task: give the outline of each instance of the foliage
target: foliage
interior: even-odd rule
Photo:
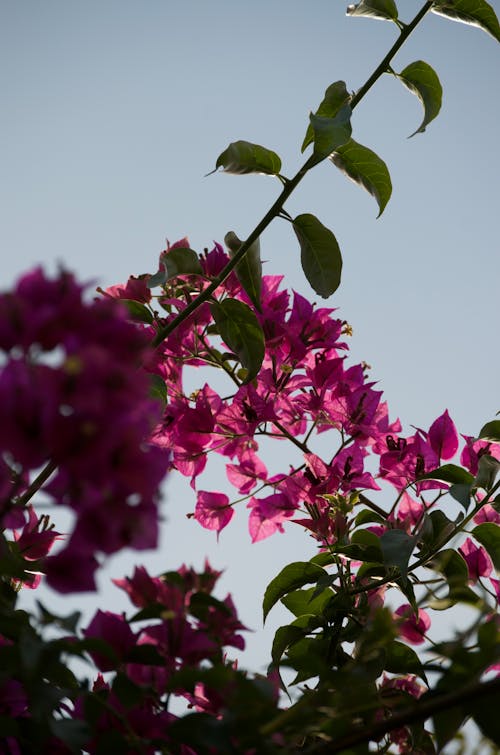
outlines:
[[[1,570],[0,593],[0,748],[4,753],[270,753],[396,752],[441,753],[470,717],[490,743],[499,747],[500,643],[498,612],[500,581],[492,574],[500,568],[500,422],[488,421],[475,437],[460,436],[446,410],[427,428],[405,433],[370,380],[367,366],[348,362],[349,326],[326,309],[282,288],[282,276],[262,276],[260,237],[273,218],[289,221],[300,245],[302,269],[314,292],[327,299],[341,284],[342,256],[334,233],[309,212],[290,217],[284,203],[310,169],[326,159],[375,197],[381,215],[393,191],[388,167],[382,159],[352,138],[351,112],[384,72],[394,75],[423,102],[424,118],[415,134],[423,131],[439,113],[442,89],[436,73],[423,60],[408,64],[399,74],[392,71],[391,60],[428,11],[478,26],[500,42],[500,29],[493,9],[483,0],[427,1],[410,24],[403,23],[393,0],[367,0],[348,7],[348,14],[391,21],[400,32],[396,43],[362,88],[350,95],[343,80],[331,84],[308,123],[302,149],[311,153],[293,179],[285,177],[277,153],[248,141],[234,141],[216,160],[216,169],[238,174],[261,173],[276,177],[283,186],[279,197],[245,241],[226,233],[227,254],[219,244],[199,255],[184,238],[161,253],[157,270],[108,288],[97,301],[87,302],[84,288],[65,270],[51,280],[39,268],[23,276],[13,291],[0,294],[0,410]],[[281,601],[292,618],[276,631],[266,677],[240,671],[227,653],[244,647],[243,631],[231,596],[214,596],[219,574],[207,562],[201,574],[186,566],[155,577],[140,566],[115,585],[127,594],[132,607],[126,615],[99,609],[84,629],[78,613],[61,617],[39,602],[34,616],[17,608],[20,589],[36,589],[42,578],[61,593],[95,590],[95,574],[105,556],[128,546],[140,550],[157,545],[159,485],[166,474],[181,473],[195,483],[215,453],[225,457],[227,480],[236,489],[234,501],[221,491],[197,490],[193,519],[218,534],[232,522],[237,505],[246,502],[249,533],[253,543],[283,531],[287,523],[306,529],[314,545],[310,560],[291,563],[272,579],[263,597],[263,619]],[[259,451],[259,438],[288,443],[301,452],[301,462],[271,475]],[[468,606],[469,624],[444,641],[433,636],[433,614],[463,605]],[[207,383],[187,396],[183,376],[200,367],[216,368],[226,379],[224,396]],[[39,496],[74,513],[74,529],[67,540],[37,507]],[[73,672],[75,658],[90,664],[92,683]],[[185,713],[172,712],[173,699],[185,702]]]

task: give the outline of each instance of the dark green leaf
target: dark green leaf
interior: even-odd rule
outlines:
[[[350,541],[354,544],[358,544],[370,547],[378,551],[382,557],[381,538],[374,533],[367,529],[361,529],[354,532]]]
[[[450,587],[466,584],[468,579],[468,570],[467,565],[463,557],[456,551],[452,549],[445,549],[434,556],[426,565],[444,575],[447,580]]]
[[[159,652],[156,646],[148,643],[143,643],[132,648],[127,657],[127,661],[131,663],[137,663],[143,665],[160,666],[164,665],[164,658]]]
[[[380,537],[380,546],[382,550],[384,560],[384,564],[387,568],[396,567],[399,571],[404,584],[407,580],[407,573],[409,560],[416,543],[416,538],[409,535],[402,530],[396,529],[385,531]]]
[[[390,175],[386,164],[375,152],[351,139],[345,144],[334,151],[330,156],[331,162],[352,180],[364,188],[374,197],[378,204],[380,216],[388,202],[392,192],[392,185]]]
[[[211,311],[217,326],[219,334],[226,345],[235,353],[242,365],[247,371],[246,382],[251,381],[258,373],[262,364],[265,350],[265,344],[263,331],[253,311],[244,303],[235,299],[226,299],[221,302],[211,304]]]
[[[494,442],[500,443],[500,420],[496,420],[488,423],[483,426],[479,434],[478,439]]]
[[[62,741],[70,750],[76,753],[83,751],[91,736],[91,732],[88,726],[84,721],[72,719],[65,718],[57,720],[50,721],[50,728],[52,733],[57,739]]]
[[[379,563],[383,563],[384,559],[380,544],[380,538],[370,531],[365,529],[359,529],[354,532],[351,539],[351,543],[345,546],[335,546],[336,551],[346,555],[353,560],[358,560],[366,562]]]
[[[144,693],[142,688],[136,684],[124,673],[118,672],[113,680],[112,687],[114,694],[116,694],[121,703],[127,708],[141,704]]]
[[[478,487],[488,491],[491,489],[495,482],[495,480],[500,469],[500,461],[488,454],[485,454],[480,457],[478,465],[478,471],[475,479],[473,483],[474,487]]]
[[[260,313],[262,311],[260,299],[261,295],[262,265],[260,254],[260,242],[258,238],[249,248],[240,262],[236,265],[235,272],[239,281],[252,302]],[[240,247],[243,242],[238,238],[234,232],[230,231],[225,236],[224,241],[229,251],[229,255],[232,259]]]
[[[484,0],[435,0],[431,9],[436,14],[461,22],[478,27],[491,35],[498,41],[500,41],[500,26],[493,7]]]
[[[325,92],[324,98],[316,111],[315,115],[327,118],[334,118],[338,113],[341,108],[349,102],[350,96],[346,89],[346,85],[344,81],[337,81],[330,85]],[[312,143],[314,139],[314,132],[311,124],[309,124],[307,130],[301,149],[303,153],[308,145]]]
[[[450,495],[463,506],[466,512],[469,508],[471,497],[471,484],[457,483],[459,484],[452,484],[449,489]]]
[[[333,233],[327,228],[312,214],[303,214],[296,217],[293,221],[293,227],[299,241],[301,249],[301,262],[303,270],[308,281],[316,293],[326,299],[334,293],[340,284],[342,265],[341,253],[336,239]]]
[[[320,552],[318,553],[310,559],[310,563],[316,564],[320,566],[326,566],[335,563],[335,556],[330,553],[325,551],[326,552]]]
[[[316,582],[322,577],[327,574],[324,569],[310,562],[293,562],[285,567],[269,584],[265,592],[263,603],[263,616],[264,622],[270,610],[275,604],[279,600],[288,593],[298,589],[304,585]]]
[[[486,549],[496,569],[500,572],[500,527],[496,524],[492,522],[485,522],[478,525],[472,530],[472,534],[477,541]]]
[[[457,706],[434,715],[433,722],[436,740],[438,747],[438,752],[442,752],[443,749],[448,742],[453,739],[461,727],[467,715],[461,705]]]
[[[183,247],[174,247],[161,256],[161,262],[165,267],[166,276],[165,281],[181,275],[192,275],[190,274],[202,275],[203,273],[199,257],[196,251]],[[151,278],[149,282],[151,285]]]
[[[291,683],[296,685],[300,682],[319,675],[325,672],[327,668],[325,661],[331,649],[329,639],[325,639],[321,634],[314,637],[307,637],[300,639],[288,648],[287,657],[288,658],[287,665],[291,666],[297,671],[297,675]]]
[[[426,127],[438,114],[441,108],[442,94],[442,88],[438,77],[434,70],[428,64],[423,61],[416,61],[405,68],[401,73],[396,75],[405,86],[412,92],[418,96],[421,101],[424,108],[424,118],[419,128],[409,136],[425,131]]]
[[[454,532],[456,528],[455,523],[446,516],[440,509],[436,509],[429,514],[426,518],[424,527],[421,533],[421,539],[428,550],[434,550],[442,546]]]
[[[416,652],[407,645],[398,641],[394,640],[386,648],[386,657],[385,670],[390,673],[399,674],[407,674],[411,673],[420,676],[423,680],[427,682],[425,672],[421,662]]]
[[[310,123],[313,131],[314,153],[313,151],[315,165],[330,155],[341,146],[347,143],[351,137],[352,129],[350,121],[351,113],[351,107],[346,103],[339,111],[336,116],[332,118],[310,114]]]
[[[398,585],[403,593],[407,599],[416,615],[418,612],[418,607],[415,594],[411,580],[407,580],[404,582],[400,579],[396,580]]]
[[[318,626],[318,617],[303,615],[291,624],[285,626],[279,627],[275,634],[272,650],[272,662],[278,667],[283,653],[296,642],[300,640],[312,630]]]
[[[356,4],[352,4],[347,7],[347,15],[356,16],[366,16],[382,20],[396,21],[398,17],[398,11],[394,0],[360,0],[362,1]]]
[[[212,715],[204,713],[191,713],[176,719],[169,725],[168,738],[178,744],[184,749],[187,745],[200,755],[206,755],[212,752],[229,754],[234,753],[234,749],[229,732],[223,721],[218,719]]]
[[[76,611],[64,617],[56,615],[51,612],[37,599],[36,602],[38,608],[40,612],[40,618],[39,620],[42,625],[46,625],[54,623],[66,631],[72,634],[76,633],[77,626],[81,617],[81,611]]]
[[[147,287],[150,289],[156,288],[155,287],[164,285],[167,279],[167,273],[164,267],[161,267],[158,272],[150,276],[147,283]]]
[[[470,713],[471,713],[474,721],[484,736],[491,740],[494,744],[500,747],[500,718],[499,714],[500,706],[500,692],[494,691],[482,700],[472,701]]]
[[[420,480],[429,479],[443,481],[452,484],[460,484],[471,485],[474,481],[474,477],[468,471],[457,465],[451,464],[446,464],[417,478]]]
[[[228,173],[241,174],[256,173],[272,175],[279,175],[281,168],[281,159],[276,153],[261,146],[245,141],[240,140],[230,144],[228,148],[220,154],[216,162],[216,167],[214,171],[221,167]]]
[[[164,378],[157,374],[149,374],[150,385],[149,389],[149,393],[151,397],[159,400],[162,404],[166,404],[168,398],[168,394],[166,384]]]
[[[372,564],[372,566],[383,563],[383,558],[380,547],[375,548],[371,546],[354,544],[343,546],[335,546],[335,551],[346,556],[351,560],[367,562]]]
[[[120,302],[125,305],[131,318],[135,321],[150,324],[154,322],[154,317],[150,310],[142,303],[135,300],[124,299],[120,299]]]
[[[376,522],[377,523],[386,524],[387,519],[381,515],[369,509],[363,509],[356,515],[355,520],[355,526],[359,526],[363,524]]]

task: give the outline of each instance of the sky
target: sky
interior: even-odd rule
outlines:
[[[85,0],[5,0],[0,5],[0,82],[3,104],[0,150],[0,233],[2,249],[2,290],[37,263],[53,271],[61,264],[102,287],[127,280],[129,275],[156,271],[158,255],[167,243],[187,235],[198,252],[232,230],[245,239],[279,193],[279,181],[263,176],[206,175],[229,142],[242,139],[263,145],[281,154],[284,174],[292,177],[303,161],[299,151],[311,111],[316,109],[328,85],[341,78],[352,92],[362,85],[395,40],[398,29],[389,23],[345,16],[346,3],[335,0],[256,0],[247,4],[222,0]],[[396,71],[421,58],[437,71],[444,89],[442,112],[423,134],[407,139],[423,119],[420,102],[393,77],[384,76],[354,112],[353,138],[377,152],[390,167],[394,194],[380,220],[375,201],[327,163],[314,168],[285,206],[292,215],[311,211],[335,233],[344,257],[342,286],[327,303],[352,325],[351,360],[368,362],[394,417],[425,430],[446,407],[462,433],[473,435],[500,410],[498,344],[500,259],[498,233],[500,155],[498,145],[500,56],[497,42],[482,31],[429,14],[397,56],[392,66]],[[107,608],[122,610],[127,606],[108,579],[132,573],[134,563],[146,563],[153,573],[173,569],[185,562],[200,567],[206,554],[216,568],[226,568],[221,590],[232,592],[244,623],[253,629],[243,664],[262,671],[275,623],[288,618],[283,611],[262,635],[260,602],[266,584],[287,562],[311,557],[311,541],[292,524],[284,535],[251,545],[243,509],[218,541],[185,515],[194,509],[194,495],[184,479],[171,475],[165,484],[164,525],[158,554],[127,553],[111,560],[99,581]],[[300,271],[299,248],[288,224],[276,220],[260,239],[266,274],[284,274],[287,286],[316,299]],[[76,605],[90,611],[96,597],[60,598],[44,593],[65,611]],[[408,22],[421,4],[399,0],[400,17]],[[223,490],[222,465],[204,484]]]

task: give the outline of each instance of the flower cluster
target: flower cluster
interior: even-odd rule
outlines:
[[[447,410],[426,429],[405,436],[399,420],[392,420],[366,364],[349,365],[346,337],[351,329],[328,308],[317,308],[299,294],[281,290],[281,276],[265,276],[261,282],[260,308],[254,313],[264,341],[263,363],[251,381],[213,313],[228,298],[248,307],[250,300],[234,272],[227,278],[215,301],[203,304],[154,350],[150,346],[159,330],[170,324],[229,261],[219,244],[198,259],[195,271],[172,275],[189,245],[185,238],[161,253],[159,273],[137,277],[106,290],[102,299],[86,304],[82,288],[67,272],[50,281],[40,269],[22,278],[14,292],[0,297],[0,345],[5,355],[0,376],[0,512],[3,529],[13,530],[13,542],[0,542],[10,560],[10,588],[37,587],[43,572],[59,591],[93,589],[98,554],[114,553],[124,547],[147,548],[156,545],[158,485],[168,468],[190,478],[195,500],[193,518],[219,535],[233,519],[236,504],[225,491],[199,489],[199,480],[214,452],[225,458],[227,479],[249,511],[248,526],[253,543],[283,531],[287,522],[306,528],[317,548],[314,563],[294,564],[266,596],[283,600],[297,618],[293,624],[278,630],[268,679],[250,681],[225,655],[227,648],[244,649],[243,631],[230,595],[220,601],[211,594],[220,575],[207,564],[201,575],[185,567],[154,578],[142,567],[115,585],[126,592],[137,611],[132,618],[99,609],[81,637],[66,636],[63,652],[90,656],[98,672],[92,691],[61,689],[56,714],[88,725],[82,740],[88,752],[101,752],[104,745],[118,751],[154,753],[160,749],[196,755],[196,742],[168,707],[171,697],[182,698],[216,743],[202,752],[254,752],[255,728],[247,716],[252,705],[268,719],[279,712],[280,661],[285,653],[300,682],[319,676],[318,687],[334,697],[350,668],[377,657],[385,660],[366,681],[367,706],[381,722],[391,717],[392,696],[418,697],[426,693],[416,678],[427,681],[408,644],[430,649],[431,608],[464,600],[476,605],[475,587],[489,597],[482,603],[484,616],[492,618],[500,597],[500,581],[492,578],[500,513],[492,492],[500,461],[500,443],[459,435]],[[47,555],[61,534],[28,503],[41,487],[49,502],[67,505],[75,514],[75,527],[59,554]],[[30,675],[6,672],[0,681],[4,712],[17,719],[31,716]],[[263,445],[284,440],[300,453],[300,461],[278,472],[268,470]],[[208,382],[192,393],[184,388],[186,368],[216,367],[231,389],[218,392]],[[476,526],[456,550],[442,550],[465,517]],[[420,580],[418,569],[429,565],[440,574],[447,596]],[[413,732],[404,726],[389,737],[402,753],[414,750]],[[452,521],[439,506],[447,493],[463,511]],[[67,738],[49,735],[47,751],[65,753]],[[276,752],[287,751],[286,732],[271,729]],[[371,500],[379,492],[396,496],[390,509]],[[493,650],[480,671],[498,670]],[[137,321],[132,325],[118,300],[124,300]],[[1,645],[10,648],[15,636],[0,635]],[[411,673],[403,673],[401,658],[411,661]],[[393,607],[394,587],[399,589],[399,604]],[[316,580],[316,588],[297,589]]]
[[[83,287],[68,273],[63,271],[51,279],[39,268],[21,277],[13,292],[0,295],[0,348],[4,354],[0,375],[0,513],[3,527],[19,528],[25,524],[24,505],[30,497],[30,477],[39,470],[49,478],[43,489],[49,501],[67,506],[76,514],[74,529],[63,550],[47,558],[44,565],[50,585],[61,591],[93,589],[98,553],[113,553],[126,546],[140,549],[155,547],[158,527],[157,490],[167,468],[167,453],[149,442],[150,433],[158,418],[158,403],[149,397],[149,378],[139,367],[150,349],[148,335],[127,320],[127,311],[109,299],[85,302]]]
[[[80,637],[75,635],[65,639],[74,653],[85,653],[92,659],[98,672],[91,691],[65,692],[71,696],[60,707],[75,723],[87,721],[85,732],[85,752],[101,752],[106,736],[113,732],[112,744],[121,752],[155,753],[169,745],[171,725],[179,718],[168,710],[167,699],[174,694],[189,709],[205,712],[217,718],[228,705],[231,692],[231,681],[239,678],[233,664],[226,660],[226,648],[244,649],[245,643],[240,632],[246,629],[239,621],[230,594],[220,601],[212,595],[221,573],[214,570],[207,561],[202,573],[183,566],[176,572],[152,578],[144,567],[137,567],[131,577],[114,582],[127,593],[138,612],[128,619],[122,614],[98,610]],[[20,678],[0,679],[0,710],[15,722],[28,721],[32,704],[29,680],[25,674]],[[197,680],[215,667],[226,669],[228,683],[225,690]],[[70,753],[63,738],[50,737],[46,744],[38,742],[38,752]],[[21,753],[16,741],[13,737],[5,751],[0,738],[0,752]],[[0,648],[12,644],[0,636]],[[196,755],[194,750],[183,748],[184,755]],[[94,711],[89,718],[90,705]]]

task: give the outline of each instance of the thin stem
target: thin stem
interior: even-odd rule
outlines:
[[[24,507],[37,492],[41,487],[49,478],[57,468],[57,463],[50,461],[46,465],[32,482],[23,494],[19,497],[15,503],[15,507]]]
[[[203,303],[209,299],[219,286],[223,283],[238,264],[252,245],[269,225],[273,219],[283,213],[283,205],[310,169],[318,164],[317,156],[311,155],[293,178],[286,181],[280,194],[269,210],[242,244],[237,252],[210,285],[170,322],[158,331],[152,343],[155,348],[187,319]],[[366,82],[352,97],[350,103],[351,111],[355,108],[380,77],[386,72],[392,59],[418,24],[430,9],[433,1],[428,0],[410,23],[404,27],[399,37],[388,53]]]
[[[359,102],[366,94],[381,76],[390,69],[390,62],[405,42],[409,36],[431,8],[433,4],[432,0],[426,2],[411,22],[402,29],[398,38],[392,47],[376,69],[366,82],[354,95],[350,103],[353,110]]]

